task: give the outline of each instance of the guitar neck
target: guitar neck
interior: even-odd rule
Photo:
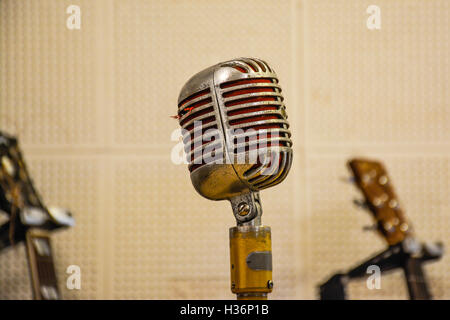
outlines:
[[[46,232],[29,229],[26,233],[26,240],[27,254],[32,283],[34,299],[37,300],[55,300],[60,299],[60,294],[58,288],[56,275],[53,258],[51,244],[49,236]]]
[[[404,266],[404,270],[406,278],[409,294],[411,300],[431,300],[432,298],[427,285],[424,272],[422,266],[422,262],[420,259],[409,257],[406,261]]]

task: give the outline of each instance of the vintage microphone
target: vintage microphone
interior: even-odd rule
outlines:
[[[283,181],[289,172],[292,162],[292,143],[283,98],[276,73],[265,61],[253,58],[240,58],[217,64],[196,74],[185,84],[180,93],[178,101],[178,119],[182,128],[183,140],[192,182],[199,194],[211,200],[229,200],[238,225],[230,229],[230,249],[231,289],[238,299],[266,299],[273,287],[272,276],[271,234],[270,227],[261,225],[262,209],[259,194],[260,190],[273,186]]]

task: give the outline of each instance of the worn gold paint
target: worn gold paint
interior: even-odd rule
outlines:
[[[252,270],[247,266],[246,259],[250,253],[255,252],[267,251],[271,252],[271,236],[270,227],[235,227],[230,229],[230,259],[231,281],[231,288],[232,292],[238,295],[238,299],[243,300],[248,300],[267,299],[267,294],[273,291],[268,286],[268,282],[272,280],[272,270]]]

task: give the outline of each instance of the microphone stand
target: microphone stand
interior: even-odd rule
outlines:
[[[360,279],[367,276],[367,270],[369,266],[374,265],[380,267],[381,274],[385,274],[393,270],[401,268],[404,272],[408,288],[409,295],[411,300],[430,300],[432,297],[428,289],[422,268],[423,262],[437,260],[443,255],[443,247],[441,243],[432,244],[421,244],[412,238],[408,238],[403,241],[395,245],[390,246],[384,251],[370,258],[364,262],[345,273],[338,273],[334,275],[327,281],[319,286],[321,300],[347,300],[346,286],[351,279]]]
[[[262,209],[258,192],[252,192],[231,198],[230,200],[234,215],[238,225],[229,229],[230,253],[231,291],[236,294],[238,300],[266,300],[273,287],[272,272],[271,233],[270,227],[261,225]]]

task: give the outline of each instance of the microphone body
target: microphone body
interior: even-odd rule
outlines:
[[[259,196],[259,191],[283,182],[289,171],[292,163],[292,144],[284,101],[275,71],[263,60],[252,58],[240,58],[217,64],[202,71],[191,77],[181,90],[178,101],[178,117],[183,133],[183,139],[191,180],[198,193],[204,197],[213,200],[229,199],[238,225],[230,229],[230,253],[231,291],[236,294],[238,299],[266,299],[273,287],[272,276],[271,233],[270,227],[261,225],[262,209]]]
[[[180,124],[183,129],[183,139],[192,182],[196,190],[204,197],[214,200],[229,199],[242,194],[258,191],[276,185],[285,179],[292,162],[292,144],[283,98],[276,73],[265,61],[253,58],[241,58],[220,63],[197,73],[185,84],[180,93],[178,101],[178,115]]]

